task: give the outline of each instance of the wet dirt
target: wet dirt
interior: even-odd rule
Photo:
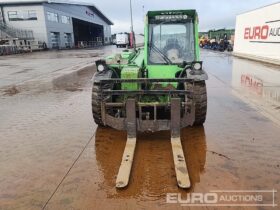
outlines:
[[[89,65],[93,65],[95,61],[100,58],[108,55],[114,52],[120,51],[113,46],[106,46],[104,47],[90,49],[72,50],[50,51],[36,52],[32,53],[4,56],[3,59],[0,59],[0,92],[1,89],[13,86],[19,86],[25,83],[34,83],[34,81],[40,80],[43,82],[52,78],[59,75],[63,75],[85,67]]]
[[[20,92],[17,87],[13,86],[9,88],[4,90],[3,93],[4,91],[4,95],[12,96],[18,94]]]
[[[192,192],[205,193],[214,190],[279,190],[280,184],[279,156],[280,144],[279,140],[280,132],[279,125],[257,108],[269,98],[269,94],[261,94],[256,101],[242,99],[253,99],[255,93],[245,91],[247,87],[242,86],[242,71],[246,74],[247,68],[243,69],[244,65],[250,65],[250,69],[255,69],[254,75],[263,72],[262,80],[266,82],[269,75],[275,75],[275,67],[271,67],[267,73],[261,69],[268,67],[261,64],[209,52],[203,52],[204,65],[210,76],[208,83],[208,111],[207,120],[204,126],[182,129],[181,134],[183,148],[186,158],[192,186],[190,190],[182,190],[177,187],[170,140],[170,132],[160,132],[152,134],[138,134],[135,157],[129,186],[123,190],[116,190],[115,185],[116,179],[126,141],[126,133],[107,128],[97,127],[93,122],[91,114],[91,74],[81,74],[77,83],[69,87],[62,85],[48,92],[38,94],[20,93],[12,97],[6,96],[0,96],[0,108],[1,118],[0,131],[1,135],[0,148],[0,209],[92,209],[96,210],[117,209],[191,209],[177,204],[166,204],[166,193],[181,193],[185,196]],[[229,209],[269,209],[272,207],[237,207]],[[269,86],[273,86],[273,93],[278,92],[280,83],[276,84],[269,81]],[[270,103],[276,106],[278,102],[272,93]],[[197,209],[218,209],[209,207],[200,207]],[[264,196],[270,202],[272,197]],[[275,202],[279,203],[277,196]]]

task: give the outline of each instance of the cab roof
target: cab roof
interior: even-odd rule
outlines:
[[[194,9],[190,10],[166,10],[152,11],[148,11],[147,16],[149,17],[153,17],[157,15],[164,15],[168,14],[172,15],[175,14],[173,15],[180,14],[187,15],[194,18],[198,16],[196,10],[192,10]]]

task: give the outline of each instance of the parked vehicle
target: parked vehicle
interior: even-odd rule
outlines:
[[[116,46],[119,47],[128,47],[129,43],[129,39],[128,34],[122,33],[118,34],[116,36]]]

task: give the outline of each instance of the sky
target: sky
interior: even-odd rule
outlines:
[[[196,9],[199,16],[199,24],[200,31],[207,31],[211,29],[230,28],[235,28],[235,18],[238,14],[274,3],[279,2],[279,0],[207,0],[137,0],[132,0],[133,9],[134,29],[136,33],[143,33],[144,27],[144,16],[148,10],[155,10],[186,9]],[[112,33],[125,32],[130,31],[130,19],[129,0],[82,0],[87,2],[94,3],[110,20],[114,22],[114,26],[112,26]]]
[[[131,0],[133,9],[134,29],[136,33],[143,33],[144,29],[144,17],[147,11],[154,10],[188,9],[196,9],[199,17],[199,31],[207,31],[212,29],[231,28],[235,28],[235,19],[236,15],[267,5],[279,2],[279,0],[207,0],[137,0]],[[103,12],[114,24],[112,27],[112,33],[126,32],[130,32],[130,13],[129,0],[63,0],[61,1],[78,2],[85,2],[93,4]],[[17,0],[4,0],[7,1],[19,1]]]

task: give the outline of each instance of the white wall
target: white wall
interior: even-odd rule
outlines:
[[[237,16],[236,21],[235,41],[234,50],[235,55],[243,55],[243,58],[247,56],[253,58],[266,61],[273,61],[280,62],[280,3],[270,5],[259,9],[242,14]]]
[[[41,41],[48,42],[47,34],[46,30],[46,26],[44,10],[42,5],[28,5],[24,6],[4,6],[3,10],[6,23],[10,26],[19,29],[28,30],[32,30],[35,39]],[[29,10],[35,10],[37,13],[37,18],[38,20],[15,21],[9,21],[8,14],[9,11],[27,11]]]

